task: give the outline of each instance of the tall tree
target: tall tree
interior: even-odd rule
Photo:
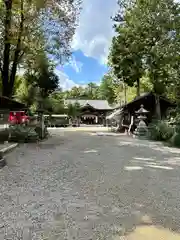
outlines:
[[[26,78],[22,77],[20,78],[18,78],[16,82],[16,87],[14,95],[15,99],[23,103],[29,108],[35,103],[36,103],[37,91],[37,90],[31,83],[30,85]]]
[[[91,100],[95,99],[99,99],[99,89],[96,83],[90,82],[85,89],[86,100],[87,99],[93,99]]]
[[[69,116],[73,119],[79,116],[80,112],[80,106],[78,102],[74,103],[76,104],[70,104],[72,103],[68,104],[67,109],[67,111],[66,111],[68,115]]]
[[[33,0],[4,0],[0,2],[0,60],[0,66],[2,82],[2,94],[5,96],[11,96],[13,92],[14,83],[18,65],[24,65],[24,61],[30,66],[35,63],[36,57],[43,51],[52,56],[55,56],[61,63],[67,60],[67,58],[70,54],[70,44],[77,22],[76,22],[80,1],[66,0],[45,1]]]
[[[171,78],[170,76],[173,69],[179,65],[179,59],[178,61],[180,42],[179,34],[180,24],[179,26],[180,18],[180,6],[172,0],[143,0],[129,1],[131,3],[127,6],[125,3],[128,1],[121,0],[119,2],[120,6],[125,6],[124,11],[119,11],[115,18],[116,22],[115,29],[117,34],[114,38],[112,43],[109,63],[112,67],[118,79],[122,80],[130,86],[135,85],[143,75],[146,75],[152,84],[153,90],[155,93],[162,94],[166,90],[166,86],[168,85]]]
[[[110,74],[106,74],[106,76],[105,74],[102,80],[99,88],[100,96],[102,99],[106,99],[109,103],[110,104],[114,103],[115,99],[115,95],[114,91],[113,80],[112,76]]]
[[[139,51],[138,46],[134,37],[135,33],[132,27],[132,16],[129,12],[129,6],[133,6],[131,1],[119,1],[120,8],[125,8],[125,12],[119,11],[117,15],[113,18],[116,23],[114,27],[117,34],[112,40],[112,44],[110,49],[109,60],[109,64],[112,68],[115,76],[116,84],[122,83],[123,82],[132,88],[136,84],[137,91],[137,95],[140,95],[140,79],[143,75],[142,62],[142,57]]]
[[[41,97],[44,98],[48,97],[51,93],[58,89],[59,79],[57,75],[53,72],[53,67],[51,67],[45,54],[44,54],[40,56],[39,55],[39,60],[37,64],[37,68],[35,70],[35,75],[36,79],[34,83],[38,88],[40,88],[41,93]]]

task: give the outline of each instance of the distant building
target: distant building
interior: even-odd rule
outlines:
[[[106,117],[112,110],[112,107],[108,104],[107,100],[89,100],[71,99],[68,99],[63,101],[66,107],[68,104],[73,104],[78,103],[80,106],[80,118],[82,123],[87,124],[103,124]]]

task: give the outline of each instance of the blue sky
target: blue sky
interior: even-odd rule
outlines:
[[[75,84],[80,85],[84,85],[90,82],[94,82],[98,84],[103,75],[107,72],[107,66],[104,64],[99,63],[97,59],[90,57],[85,56],[81,50],[78,50],[74,52],[72,56],[72,61],[71,61],[63,67],[58,67],[58,69],[60,69],[70,78],[68,79],[72,79]]]
[[[109,48],[113,34],[112,21],[110,17],[114,15],[117,10],[117,0],[83,0],[82,9],[79,20],[79,25],[76,31],[73,39],[72,44],[73,53],[71,61],[64,66],[57,66],[56,73],[60,79],[60,85],[64,90],[69,89],[74,86],[85,85],[90,82],[94,82],[99,84],[103,76],[107,71],[106,62]]]

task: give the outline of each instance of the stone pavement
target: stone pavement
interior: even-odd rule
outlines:
[[[162,236],[169,234],[171,240],[180,239],[178,233],[180,229],[180,163],[179,150],[164,148],[159,144],[139,141],[122,136],[118,137],[110,136],[94,136],[82,131],[65,131],[56,129],[52,131],[52,138],[42,143],[23,145],[9,155],[7,166],[0,170],[0,239],[49,240],[98,240],[102,239],[113,240],[140,240],[144,232],[143,239],[155,239],[170,240]],[[152,232],[156,235],[150,237]]]

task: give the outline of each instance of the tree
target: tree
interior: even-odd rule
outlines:
[[[26,71],[23,77],[16,77],[15,88],[15,95],[16,99],[24,103],[29,107],[32,105],[36,105],[36,109],[39,106],[37,106],[41,101],[41,108],[45,109],[49,111],[52,107],[52,102],[48,97],[57,89],[58,89],[59,80],[57,76],[55,75],[53,71],[53,67],[49,64],[48,60],[44,54],[41,58],[37,59],[37,64],[36,69],[31,69],[31,71]]]
[[[43,110],[53,111],[53,110],[55,106],[53,106],[53,104],[52,99],[48,98],[54,91],[58,89],[59,83],[59,79],[58,77],[54,72],[53,68],[49,63],[47,58],[44,53],[41,57],[37,59],[36,68],[31,71],[27,71],[24,76],[26,81],[26,85],[28,86],[28,89],[34,89],[36,94],[36,98],[35,100],[37,104],[35,105],[42,105],[37,107],[39,107],[45,109]],[[56,110],[54,110],[54,111],[58,111]]]
[[[66,99],[70,98],[71,99],[98,99],[100,98],[99,93],[99,86],[98,88],[97,84],[90,82],[86,87],[76,86],[74,86],[71,90],[67,91],[65,91],[64,95]]]
[[[82,93],[83,89],[79,87],[75,86],[71,88],[71,90],[67,92],[67,96],[65,97],[75,99],[79,99]]]
[[[142,60],[141,55],[139,51],[138,46],[136,43],[136,39],[134,37],[134,33],[131,25],[132,23],[132,15],[128,13],[130,12],[125,12],[124,16],[123,17],[119,15],[121,13],[118,13],[114,19],[114,20],[119,23],[115,25],[115,30],[117,34],[112,40],[112,43],[109,56],[109,64],[112,68],[115,76],[116,84],[123,82],[129,86],[132,87],[136,84],[137,90],[137,95],[140,95],[140,78],[142,77],[143,73],[142,64]],[[123,5],[119,3],[121,6]]]
[[[58,88],[59,80],[58,76],[53,72],[53,69],[50,65],[49,67],[48,58],[47,60],[46,56],[42,56],[39,61],[39,64],[37,64],[37,69],[34,70],[36,71],[35,74],[36,78],[35,85],[41,90],[41,94],[42,98],[46,98],[50,94],[56,90]]]
[[[86,99],[93,99],[91,100],[95,99],[99,99],[99,89],[96,83],[90,82],[84,90],[84,94],[86,97]]]
[[[21,77],[16,77],[16,85],[15,87],[14,96],[16,100],[21,102],[25,104],[28,108],[30,107],[36,102],[37,90],[32,84],[29,84],[29,83],[25,76]]]
[[[55,114],[62,114],[66,113],[66,110],[64,106],[64,101],[62,92],[55,92],[51,94],[50,94],[48,98],[49,99],[49,103],[50,107],[49,108],[50,112],[54,113]]]
[[[25,67],[34,65],[36,61],[36,57],[43,52],[51,56],[55,56],[61,63],[67,60],[70,54],[70,44],[75,28],[77,24],[76,19],[79,11],[80,1],[66,0],[59,1],[59,0],[52,1],[26,0],[4,0],[0,2],[0,60],[0,66],[2,82],[2,94],[5,96],[11,97],[13,93],[14,83],[18,65],[21,65]]]
[[[79,116],[80,112],[80,106],[78,102],[74,103],[76,104],[70,104],[72,103],[68,104],[67,108],[67,112],[68,116],[69,116],[73,119]]]
[[[155,93],[161,94],[165,92],[167,86],[170,82],[172,69],[175,70],[175,66],[179,66],[179,58],[180,36],[179,32],[180,10],[179,5],[172,0],[138,0],[136,1],[131,1],[127,8],[123,3],[127,1],[119,1],[120,6],[125,6],[125,10],[123,13],[119,11],[115,18],[116,22],[115,28],[117,35],[113,38],[109,59],[109,63],[118,79],[126,82],[129,86],[133,86],[137,80],[146,75],[152,85],[152,88]]]
[[[110,104],[114,103],[116,95],[115,97],[115,95],[113,81],[114,80],[110,74],[105,74],[103,78],[100,85],[99,90],[101,99],[103,99],[107,100],[109,104]]]

